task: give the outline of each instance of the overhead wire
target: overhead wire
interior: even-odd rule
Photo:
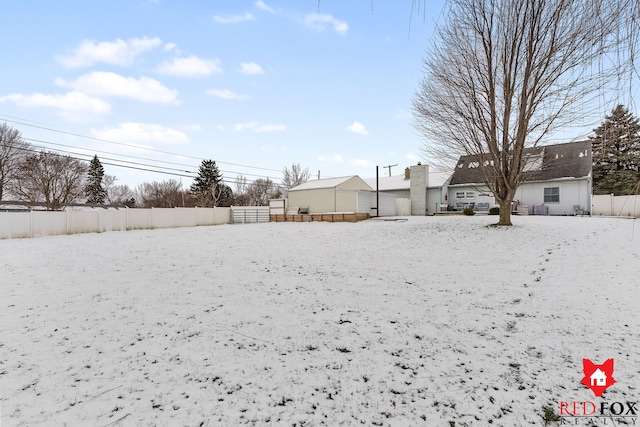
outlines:
[[[123,168],[187,178],[196,179],[197,173],[192,171],[148,164],[119,159],[115,159],[107,157],[99,157],[100,164]],[[66,156],[76,160],[85,161],[92,159],[94,155],[65,150],[56,148],[53,152],[49,147],[38,145],[29,144],[28,147],[23,147],[13,146],[17,149],[37,154],[43,151],[48,151],[58,155],[64,152]],[[235,178],[222,178],[222,182],[228,185],[232,184],[235,185],[240,184],[249,185],[255,182],[259,179],[268,179],[268,188],[283,188],[284,186],[273,181],[270,177],[253,174],[246,174],[260,177],[254,180],[243,180],[244,175],[241,174]],[[47,143],[49,142],[28,138],[21,138],[22,140]],[[80,147],[70,147],[89,151],[91,150]],[[68,145],[52,143],[55,145],[66,146]],[[177,166],[182,164],[175,163]],[[172,162],[163,162],[166,163],[174,163]],[[145,159],[148,160],[155,161],[150,159]]]
[[[151,159],[147,157],[136,156],[134,155],[122,154],[101,150],[59,143],[37,139],[23,137],[22,139],[26,141],[30,141],[38,143],[71,148],[88,151],[95,153],[101,153],[111,155],[144,160],[152,162],[181,166],[197,169],[199,167],[192,164],[188,164],[162,160]],[[259,174],[244,173],[225,169],[220,169],[221,172],[235,174],[239,174],[249,176],[254,176],[262,178],[268,178],[276,180],[281,178]],[[128,160],[114,159],[110,160],[119,161],[127,163],[137,164]],[[151,167],[164,168],[164,167],[153,165],[147,165]],[[55,149],[59,151],[65,151],[63,150]]]
[[[38,125],[26,123],[23,121],[14,120],[15,117],[0,114],[0,117],[10,117],[10,119],[2,119],[5,121],[11,123],[18,124],[39,129],[92,140],[109,143],[136,149],[183,157],[199,160],[203,158],[194,156],[178,153],[150,148],[133,144],[124,143],[75,133]],[[217,160],[217,163],[224,164],[251,169],[271,171],[274,172],[281,172],[281,170],[267,168]]]
[[[96,141],[108,143],[146,151],[182,157],[202,161],[199,157],[146,147],[133,144],[129,144],[75,133],[61,130],[50,127],[27,123],[32,120],[1,114],[3,121],[44,130]],[[117,167],[189,178],[195,178],[197,172],[145,163],[141,163],[117,158],[102,157],[106,162],[101,161],[102,164]],[[180,166],[184,166],[188,168],[197,169],[196,165],[147,158],[139,156],[117,153],[38,139],[21,137],[22,140],[60,147],[66,147],[95,153],[99,153],[142,160],[150,162]],[[276,183],[282,178],[262,174],[241,172],[220,168],[219,171],[223,174],[235,174],[236,178],[224,178],[221,180],[227,184],[240,184],[249,185],[260,179],[268,181],[270,188],[282,188],[286,186]],[[46,150],[73,155],[69,156],[78,160],[86,159],[72,156],[94,157],[92,155],[40,145],[36,145],[36,147]],[[279,170],[231,162],[216,160],[216,163],[251,169],[278,172],[283,172]],[[252,180],[242,179],[248,176],[258,178]]]

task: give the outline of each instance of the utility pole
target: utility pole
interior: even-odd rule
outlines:
[[[371,208],[376,210],[376,217],[379,217],[379,168],[380,167],[376,166],[376,206],[375,208]]]
[[[389,177],[391,177],[391,168],[397,166],[398,166],[398,164],[394,164],[394,165],[383,166],[383,168],[388,168],[389,172]]]

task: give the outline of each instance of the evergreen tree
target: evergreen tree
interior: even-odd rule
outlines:
[[[590,138],[592,142],[593,174],[593,194],[608,194],[621,195],[634,194],[640,180],[640,124],[638,119],[631,114],[627,108],[619,105],[613,109],[611,114],[606,116],[604,121],[598,128],[594,129],[595,136]]]
[[[87,183],[86,183],[84,191],[87,198],[86,204],[104,204],[107,194],[106,190],[103,185],[104,173],[104,169],[96,154],[91,161],[89,166]]]
[[[225,186],[222,182],[222,175],[214,160],[203,160],[198,170],[198,174],[195,178],[193,183],[190,187],[191,192],[196,201],[197,206],[204,207],[213,207],[218,205]]]

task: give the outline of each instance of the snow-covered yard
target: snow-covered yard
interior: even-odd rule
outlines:
[[[640,224],[637,220],[571,217],[514,217],[514,228],[488,228],[497,217],[412,217],[402,222],[371,220],[358,223],[275,223],[118,232],[0,241],[0,398],[2,426],[97,426],[338,425],[518,426],[543,425],[544,406],[557,410],[559,401],[598,400],[581,382],[583,357],[598,363],[614,357],[616,383],[599,399],[640,402]]]

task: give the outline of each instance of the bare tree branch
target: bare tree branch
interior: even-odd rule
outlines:
[[[11,127],[5,123],[0,125],[0,200],[6,198],[9,189],[17,178],[20,167],[25,157],[29,154],[30,146],[23,140],[19,131]]]

